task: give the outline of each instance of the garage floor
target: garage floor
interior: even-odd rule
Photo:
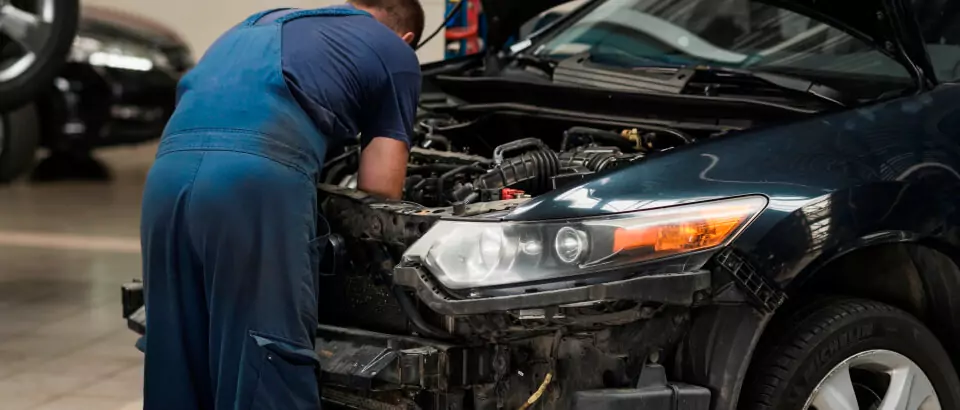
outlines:
[[[141,186],[155,151],[153,146],[112,150],[100,154],[118,176],[111,183],[54,183],[38,185],[24,184],[0,189],[0,409],[7,410],[131,410],[141,408],[142,354],[134,347],[135,335],[126,329],[119,306],[119,284],[141,275],[138,229]]]

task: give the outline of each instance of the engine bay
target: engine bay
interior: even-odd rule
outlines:
[[[356,189],[360,146],[347,147],[327,160],[319,191],[319,205],[329,227],[330,238],[322,259],[324,264],[320,277],[321,289],[337,289],[320,296],[320,312],[351,312],[319,318],[322,324],[355,327],[394,334],[419,334],[439,338],[452,332],[464,337],[501,332],[506,328],[491,323],[501,323],[503,316],[495,314],[488,324],[470,323],[455,331],[460,322],[426,307],[395,274],[395,268],[403,259],[404,253],[440,219],[445,217],[496,218],[508,213],[529,199],[557,189],[574,186],[595,175],[631,165],[649,156],[726,132],[713,129],[690,130],[639,125],[620,127],[615,124],[592,124],[568,118],[520,117],[503,113],[467,118],[434,112],[420,114],[410,155],[402,201],[389,201],[376,198]],[[454,298],[469,297],[465,295],[448,295]],[[625,309],[633,312],[637,305]],[[619,314],[622,307],[611,310]]]
[[[356,369],[359,362],[375,376],[349,377],[354,371],[329,372],[323,397],[330,402],[357,408],[521,408],[548,376],[563,388],[541,399],[543,408],[573,408],[573,392],[601,388],[621,388],[635,385],[645,358],[667,353],[690,323],[687,306],[701,299],[709,286],[709,273],[704,271],[665,276],[651,274],[627,280],[578,287],[563,294],[525,286],[524,294],[502,297],[445,290],[420,269],[404,264],[404,253],[442,218],[497,219],[534,197],[581,183],[587,178],[634,164],[658,153],[721,133],[713,130],[696,133],[656,127],[586,124],[565,119],[494,116],[463,120],[433,113],[421,116],[410,154],[402,201],[386,201],[356,190],[360,148],[350,146],[326,163],[318,200],[330,233],[318,281],[319,347],[332,355],[322,358],[325,368]],[[605,301],[576,295],[607,294]],[[356,386],[357,379],[378,387]],[[590,369],[587,373],[569,369]]]
[[[402,200],[429,208],[451,207],[451,215],[463,216],[467,205],[486,202],[530,198],[577,183],[590,175],[626,166],[654,153],[694,142],[697,138],[689,133],[661,127],[567,126],[568,121],[543,119],[522,121],[513,121],[505,115],[458,121],[449,115],[430,113],[419,116],[410,155]],[[338,155],[329,158],[324,168],[323,183],[349,189],[356,189],[360,146],[350,146]],[[533,138],[524,129],[538,121],[547,123],[535,130]],[[725,133],[729,129],[709,131],[710,135]],[[518,122],[527,126],[517,127]]]

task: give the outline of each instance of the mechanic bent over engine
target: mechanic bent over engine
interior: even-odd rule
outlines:
[[[148,334],[141,342],[145,353],[144,408],[150,410],[230,409],[317,409],[320,405],[314,338],[317,322],[317,277],[320,245],[325,243],[327,233],[318,228],[316,186],[328,143],[353,141],[359,133],[363,145],[358,188],[375,195],[399,199],[405,175],[410,136],[420,90],[420,69],[413,47],[423,31],[423,10],[417,0],[353,0],[342,6],[312,10],[278,9],[255,14],[220,37],[179,84],[176,109],[163,134],[157,157],[148,177],[143,198],[141,230]]]

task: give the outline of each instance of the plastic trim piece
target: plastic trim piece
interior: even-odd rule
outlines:
[[[492,382],[494,377],[491,363],[494,359],[494,350],[488,347],[470,347],[448,344],[425,339],[385,334],[356,329],[319,325],[317,329],[316,351],[320,360],[321,384],[341,386],[362,391],[384,388],[389,389],[411,388],[446,391],[452,388]]]
[[[731,248],[722,251],[715,257],[718,267],[733,278],[742,290],[750,296],[751,302],[764,313],[772,313],[786,301],[787,295],[755,270],[747,261],[735,253]]]
[[[619,299],[661,303],[669,305],[688,306],[693,304],[696,293],[708,290],[711,284],[710,272],[705,270],[690,272],[667,274],[657,274],[610,282],[573,288],[516,295],[491,297],[474,299],[453,299],[444,294],[423,269],[416,267],[399,267],[394,270],[394,280],[396,285],[413,288],[420,300],[437,313],[448,315],[469,315],[592,301]]]
[[[708,410],[711,402],[711,393],[709,389],[703,387],[677,383],[671,383],[667,381],[664,368],[657,364],[649,364],[642,369],[638,386],[634,389],[606,389],[579,391],[575,393],[575,399],[574,410],[621,410],[644,409],[669,410]]]

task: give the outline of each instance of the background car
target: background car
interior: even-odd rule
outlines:
[[[78,0],[9,0],[0,2],[0,98],[0,112],[8,111],[19,107],[34,98],[57,73],[66,55],[76,31],[79,8]]]
[[[66,62],[56,75],[30,103],[11,112],[0,115],[4,133],[9,142],[0,153],[0,182],[12,181],[30,168],[38,148],[46,148],[49,154],[37,167],[34,173],[35,179],[70,178],[104,178],[107,170],[91,156],[91,151],[101,147],[148,142],[157,139],[174,106],[176,85],[181,75],[193,65],[190,49],[175,32],[149,19],[92,6],[83,6],[78,33],[73,40]]]
[[[16,113],[16,118],[9,118],[5,113],[18,109],[34,99],[50,82],[62,66],[77,28],[79,8],[78,0],[12,0],[0,2],[0,182],[4,175],[19,173],[32,159],[32,155],[24,155],[25,148],[36,144],[31,139],[20,140],[13,135],[15,130],[27,129],[36,124],[28,108]]]

